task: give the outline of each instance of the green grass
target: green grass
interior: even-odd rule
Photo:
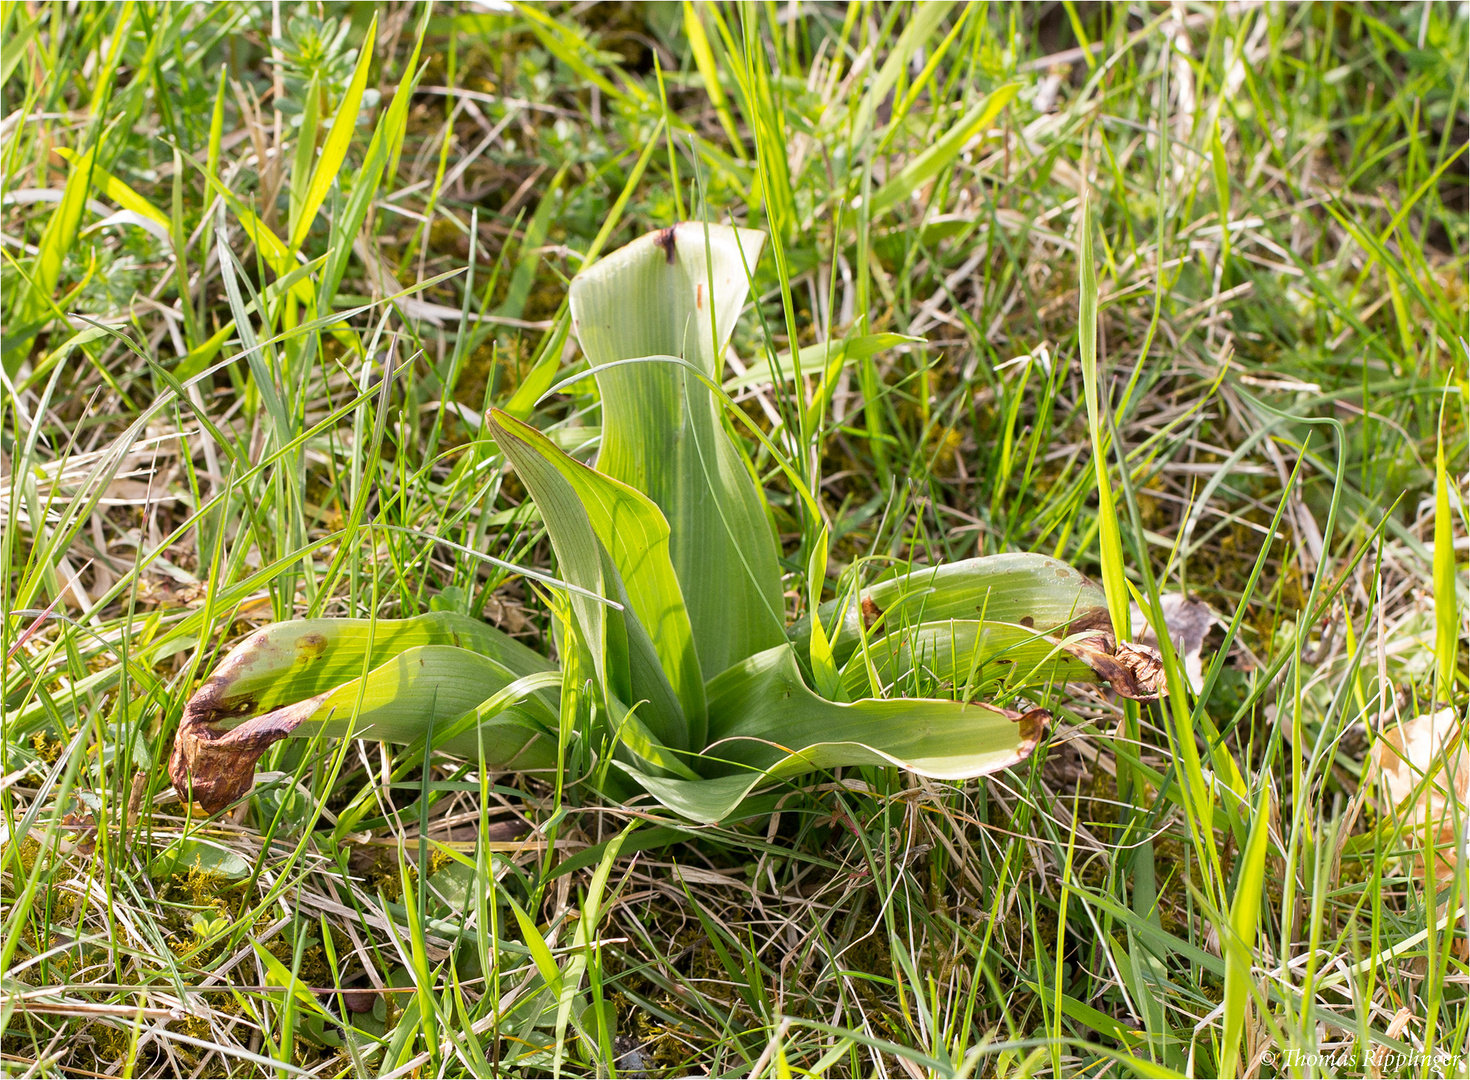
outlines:
[[[1467,385],[1467,21],[1459,6],[599,5],[563,9],[341,5],[270,5],[26,5],[0,4],[0,371],[0,1032],[6,1075],[969,1075],[1366,1074],[1368,1047],[1394,1054],[1383,1075],[1424,1076],[1470,1047],[1464,822],[1446,848],[1384,799],[1369,770],[1383,729],[1446,704],[1465,717]],[[165,769],[182,706],[231,645],[253,628],[285,618],[463,612],[548,650],[560,593],[515,571],[556,572],[551,546],[482,417],[500,406],[586,460],[600,444],[600,400],[567,324],[566,284],[588,259],[680,218],[735,222],[770,234],[726,375],[762,442],[730,424],[768,496],[792,618],[896,561],[1040,550],[1103,581],[1117,622],[1182,590],[1213,608],[1198,695],[1167,646],[1168,700],[1138,707],[1091,687],[1055,687],[1051,736],[1024,766],[964,785],[864,767],[788,781],[717,827],[598,800],[568,770],[552,781],[485,772],[464,758],[372,743],[282,742],[261,759],[254,793],[215,819],[182,805]],[[916,338],[827,367],[827,343],[879,332]],[[564,725],[587,702],[563,690]],[[790,351],[799,377],[768,377]]]

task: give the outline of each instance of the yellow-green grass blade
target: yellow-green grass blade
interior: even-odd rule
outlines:
[[[77,236],[85,206],[96,150],[93,146],[73,161],[61,198],[41,235],[31,273],[31,284],[13,321],[13,327],[26,327],[44,316],[59,280],[63,263]],[[17,359],[12,365],[7,365],[7,374],[13,374],[20,364]],[[17,350],[14,355],[22,356],[25,350]]]
[[[723,128],[737,157],[746,157],[746,149],[730,111],[729,102],[720,81],[720,71],[699,11],[690,0],[683,0],[683,25],[693,58],[708,95]]]
[[[620,765],[664,806],[695,821],[714,822],[724,819],[758,786],[819,769],[858,765],[897,766],[931,778],[957,780],[985,775],[1024,761],[1040,740],[1048,715],[1045,710],[1017,713],[982,705],[930,699],[866,700],[850,704],[831,703],[812,692],[802,680],[792,646],[784,645],[748,658],[708,684],[711,742],[703,764],[706,770],[722,766],[729,774],[692,782],[654,777]]]
[[[822,372],[833,364],[844,366],[870,357],[882,351],[904,344],[922,344],[923,338],[893,333],[858,335],[847,340],[821,342],[800,349],[795,360],[789,351],[778,354],[774,360],[755,360],[746,373],[725,380],[722,387],[731,394],[758,386],[792,382],[797,376],[798,367],[802,373]]]
[[[1229,940],[1223,942],[1225,967],[1222,1057],[1219,1076],[1236,1075],[1250,992],[1253,985],[1252,960],[1258,926],[1269,834],[1270,780],[1264,779],[1229,915]]]
[[[715,397],[695,373],[671,364],[626,364],[619,361],[658,355],[681,356],[718,387],[723,351],[748,293],[747,269],[755,266],[764,239],[758,232],[684,222],[641,237],[581,272],[572,282],[569,297],[574,329],[595,372],[602,396],[603,440],[597,469],[645,493],[660,508],[671,529],[670,554],[685,600],[702,671],[715,672],[784,640],[784,606],[776,546],[759,489],[725,429]]]
[[[936,0],[918,6],[906,21],[900,35],[854,113],[846,110],[833,110],[833,116],[839,119],[851,118],[847,136],[852,144],[859,144],[867,134],[881,104],[895,88],[911,59],[927,46],[932,35],[953,6],[952,0]]]
[[[3,44],[0,44],[0,87],[5,84],[18,66],[25,55],[27,45],[40,29],[42,22],[41,17],[29,18],[23,4],[15,3],[6,5],[6,25],[3,32]],[[12,30],[8,23],[13,14],[21,20],[20,28]]]
[[[829,628],[838,662],[845,663],[854,652],[864,631],[893,634],[908,624],[956,619],[990,621],[1028,626],[1041,633],[1108,629],[1106,598],[1101,588],[1072,566],[1041,554],[1005,553],[910,569],[863,589],[858,600],[846,602],[840,627],[833,626],[841,600],[828,601],[819,608],[824,625]],[[793,639],[803,641],[808,633],[805,618],[792,627]]]
[[[319,284],[323,309],[331,304],[345,274],[353,249],[353,243],[362,227],[385,174],[396,160],[405,136],[409,104],[421,73],[420,60],[430,9],[426,6],[423,10],[413,50],[403,70],[405,74],[396,89],[392,100],[375,128],[356,179],[347,193],[340,215],[334,215],[328,249],[328,259]]]
[[[1108,446],[1099,404],[1097,346],[1098,290],[1093,254],[1092,225],[1088,190],[1084,187],[1078,215],[1079,251],[1079,353],[1098,494],[1099,542],[1105,594],[1115,633],[1122,639],[1128,635],[1130,628],[1130,597],[1123,568],[1121,537],[1108,470]]]
[[[1432,570],[1435,599],[1437,694],[1442,700],[1453,700],[1456,670],[1460,619],[1456,581],[1456,562],[1453,543],[1453,518],[1449,496],[1451,481],[1446,462],[1443,433],[1441,429],[1436,454],[1435,532]]]
[[[283,241],[251,210],[232,192],[217,179],[200,169],[206,182],[229,208],[256,246],[265,262],[280,279],[289,276],[297,265]],[[299,278],[291,287],[292,293],[304,304],[310,304],[315,296],[308,281]],[[198,163],[188,158],[198,168]]]
[[[575,461],[538,430],[495,409],[487,422],[500,447],[524,477],[539,507],[544,497],[560,505],[570,496],[578,502],[598,540],[610,556],[628,601],[627,609],[646,633],[665,677],[680,701],[686,726],[669,745],[695,750],[704,742],[705,701],[703,679],[683,595],[669,555],[669,527],[658,507],[640,491]],[[543,519],[551,532],[569,508],[550,514],[543,507]]]
[[[90,168],[91,186],[124,209],[140,214],[167,230],[171,229],[171,221],[166,215],[128,185],[94,163]],[[75,168],[84,168],[83,155],[78,155],[73,149],[58,146],[54,151]]]
[[[372,61],[378,19],[375,13],[359,49],[357,65],[342,101],[332,120],[332,124],[291,230],[288,247],[293,253],[299,249],[344,162],[360,110]]]
[[[1020,89],[1020,83],[1008,83],[995,89],[966,113],[935,144],[908,163],[873,196],[871,214],[875,217],[891,209],[938,175],[940,171],[955,160],[968,142],[994,120]]]

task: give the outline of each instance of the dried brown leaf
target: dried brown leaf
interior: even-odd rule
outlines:
[[[1435,848],[1435,878],[1443,882],[1453,877],[1457,866],[1459,837],[1467,827],[1466,804],[1470,794],[1470,755],[1461,718],[1452,707],[1385,726],[1373,751],[1371,766],[1383,795],[1414,833],[1408,842],[1422,847],[1426,835]],[[1425,865],[1422,855],[1416,860],[1416,869],[1423,874]]]

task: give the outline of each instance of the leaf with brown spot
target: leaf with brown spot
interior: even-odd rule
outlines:
[[[501,633],[464,616],[438,612],[407,620],[302,620],[272,625],[245,638],[187,702],[170,757],[169,770],[174,786],[213,814],[248,792],[259,756],[282,738],[316,735],[339,738],[350,730],[357,736],[407,744],[423,737],[433,723],[438,745],[473,757],[483,739],[487,761],[497,766],[546,767],[544,731],[556,729],[559,676],[547,660]],[[478,723],[458,732],[450,724],[474,712]],[[497,706],[481,715],[476,712],[493,700]],[[509,690],[513,700],[499,700]]]

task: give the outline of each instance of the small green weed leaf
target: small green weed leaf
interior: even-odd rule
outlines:
[[[148,866],[153,877],[159,879],[175,874],[186,874],[195,869],[232,881],[243,880],[251,876],[252,870],[250,863],[224,845],[196,836],[190,836],[175,840],[156,855]]]
[[[820,693],[830,700],[843,700],[842,688],[831,646],[819,615],[810,618],[811,632],[808,646],[813,675]],[[825,526],[814,544],[808,563],[808,594],[810,607],[816,608],[820,603],[826,577],[829,543],[829,531]]]

